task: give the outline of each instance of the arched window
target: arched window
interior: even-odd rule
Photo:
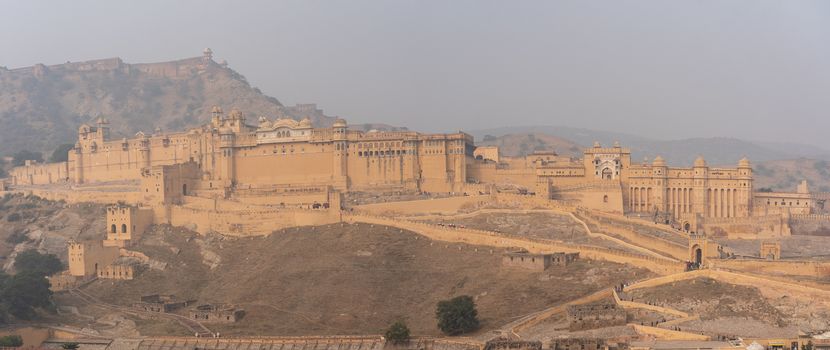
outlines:
[[[117,233],[116,225],[114,224],[112,224],[111,227],[111,233]]]
[[[121,233],[127,233],[127,226],[126,224],[122,224],[121,227]]]

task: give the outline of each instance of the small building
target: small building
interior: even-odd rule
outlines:
[[[213,304],[202,304],[190,310],[189,315],[191,319],[206,323],[233,323],[244,317],[244,310],[229,305]]]
[[[486,342],[483,350],[542,350],[542,341],[514,340],[501,338],[497,338]]]
[[[153,222],[153,214],[152,209],[125,205],[117,205],[106,208],[107,239],[103,242],[104,246],[121,247],[125,247],[131,240],[135,240],[139,238]]]
[[[627,315],[624,309],[620,308],[612,301],[602,301],[593,303],[569,306],[567,310],[567,319],[569,323],[569,331],[577,331],[608,327],[624,325],[627,323]]]
[[[166,295],[154,294],[152,295],[142,296],[141,301],[133,304],[134,308],[144,311],[164,313],[168,313],[187,306],[193,301],[178,301],[174,295]]]
[[[479,146],[474,149],[474,158],[484,160],[494,161],[492,162],[498,163],[500,160],[499,148],[496,146]]]
[[[94,241],[80,242],[70,241],[68,248],[68,262],[69,272],[72,276],[83,277],[97,276],[99,270],[113,263],[119,256],[119,248],[115,247],[107,247],[102,244],[102,241]]]
[[[780,242],[762,242],[760,249],[760,256],[762,259],[775,260],[781,260],[781,246]]]
[[[518,267],[536,271],[544,271],[552,265],[559,266],[566,266],[578,259],[580,253],[565,253],[561,252],[544,254],[530,253],[525,250],[520,250],[504,253],[502,259],[502,265],[510,267]]]
[[[98,278],[103,279],[126,280],[132,280],[135,275],[135,266],[126,262],[116,262],[107,266],[102,269],[98,270]]]
[[[50,284],[49,289],[53,292],[58,292],[73,289],[80,285],[81,279],[77,277],[70,274],[68,270],[66,270],[55,274],[47,278]]]
[[[628,342],[615,342],[606,340],[601,338],[568,338],[556,338],[551,340],[549,348],[551,350],[625,350],[629,348]]]

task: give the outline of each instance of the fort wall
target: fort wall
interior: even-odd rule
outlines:
[[[370,215],[349,214],[343,216],[344,221],[352,223],[357,222],[391,226],[416,232],[435,240],[505,248],[522,248],[531,253],[552,253],[557,252],[580,253],[580,257],[596,260],[603,260],[642,267],[660,274],[668,274],[683,271],[686,265],[669,260],[591,246],[576,245],[550,240],[516,236],[509,234],[463,228],[457,228]]]
[[[720,259],[710,259],[710,264],[715,268],[720,268],[730,270],[758,274],[771,275],[802,276],[820,278],[830,277],[830,262],[818,261],[805,261],[777,260],[773,261],[765,260],[733,259],[726,260]]]
[[[708,218],[703,221],[702,226],[706,234],[710,236],[718,236],[722,237],[751,239],[758,238],[768,238],[788,236],[792,234],[787,215],[774,214],[773,215],[746,217],[722,218]]]
[[[809,214],[811,215],[791,215],[789,223],[791,228],[791,234],[796,235],[809,235],[830,236],[830,215]]]
[[[339,211],[328,209],[307,210],[303,209],[257,210],[246,210],[220,211],[190,208],[181,206],[169,206],[169,224],[175,226],[182,226],[203,234],[211,232],[216,232],[231,236],[258,236],[270,234],[274,231],[290,227],[302,226],[323,225],[339,222],[340,216]]]
[[[449,215],[457,213],[463,209],[479,207],[491,201],[491,196],[487,195],[470,195],[464,196],[408,201],[377,203],[362,205],[354,207],[354,210],[367,213],[373,215],[388,215],[393,214],[407,216],[434,214]]]
[[[68,164],[67,162],[49,163],[44,164],[26,160],[26,165],[13,168],[9,173],[10,180],[12,185],[26,185],[45,184],[68,183],[70,179]]]

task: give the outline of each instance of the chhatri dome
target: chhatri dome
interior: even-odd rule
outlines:
[[[664,160],[661,156],[660,157],[659,155],[655,157],[652,163],[652,166],[659,167],[667,166]]]
[[[743,168],[747,168],[751,167],[751,164],[748,158],[746,157],[744,157],[738,161],[738,167]]]
[[[694,166],[697,167],[705,167],[706,165],[706,163],[703,157],[702,156],[698,156],[696,160],[694,162]]]
[[[347,124],[345,120],[341,118],[337,118],[334,123],[332,127],[335,128],[344,128],[348,125]]]

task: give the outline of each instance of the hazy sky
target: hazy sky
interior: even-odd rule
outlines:
[[[432,131],[520,125],[562,125],[628,132],[658,138],[678,138],[700,136],[730,136],[786,142],[810,142],[830,149],[830,56],[830,1],[524,1],[170,1],[0,1],[0,65],[15,67],[120,56],[131,63],[161,61],[201,55],[203,47],[212,47],[217,60],[225,59],[254,85],[286,104],[317,102],[328,114],[344,116],[352,122],[381,122]]]

